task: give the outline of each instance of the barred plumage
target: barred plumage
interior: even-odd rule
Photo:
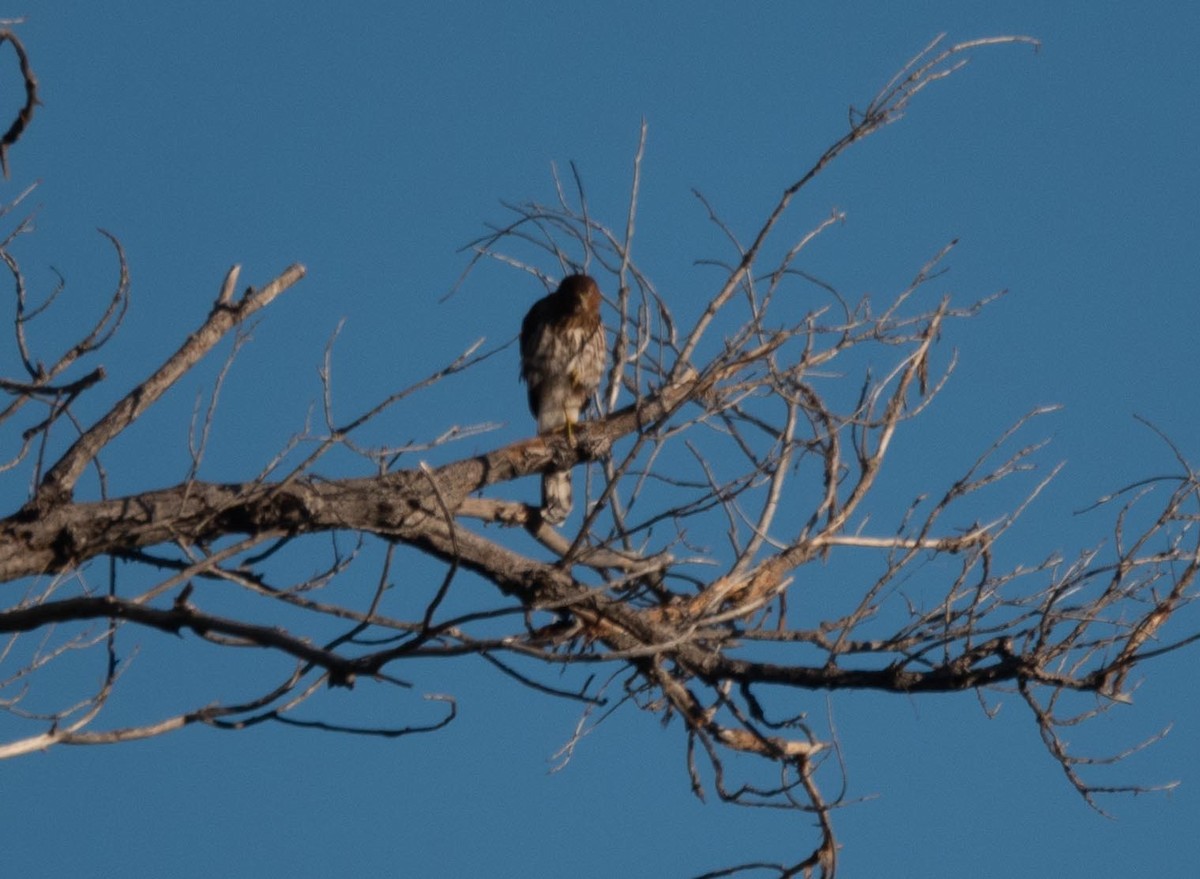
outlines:
[[[595,280],[586,275],[571,275],[564,278],[555,292],[535,302],[523,320],[520,335],[521,379],[527,383],[529,407],[536,419],[539,435],[566,428],[568,435],[600,383],[607,356],[604,330],[600,318],[600,293]],[[571,473],[567,470],[545,473],[542,478],[542,516],[548,523],[558,524],[565,520],[573,507]]]

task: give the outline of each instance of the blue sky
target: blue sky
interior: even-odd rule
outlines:
[[[944,286],[963,302],[1006,288],[1008,296],[946,336],[961,365],[923,424],[897,442],[891,491],[950,476],[1033,405],[1064,404],[1035,430],[1053,440],[1042,462],[1068,464],[1017,533],[1033,560],[1056,548],[1069,554],[1104,537],[1106,519],[1071,514],[1122,483],[1170,469],[1170,453],[1133,415],[1148,417],[1200,461],[1198,310],[1200,13],[1180,3],[530,3],[29,3],[21,32],[40,79],[44,105],[11,156],[10,197],[36,179],[37,230],[19,253],[33,282],[52,285],[51,265],[66,276],[71,318],[97,310],[116,277],[101,226],[122,239],[133,275],[133,306],[121,336],[105,352],[108,394],[124,393],[202,320],[229,264],[242,263],[244,283],[263,283],[292,261],[306,264],[309,277],[266,312],[228,382],[205,476],[248,478],[296,428],[320,390],[316,372],[328,337],[344,321],[334,354],[336,405],[348,416],[451,359],[477,338],[508,342],[537,290],[515,272],[488,266],[441,304],[467,261],[459,249],[504,214],[500,200],[552,199],[551,165],[580,167],[594,213],[621,225],[640,120],[649,124],[636,257],[682,313],[713,278],[693,262],[728,252],[691,191],[699,188],[733,228],[749,235],[780,193],[845,129],[847,106],[862,103],[939,31],[955,39],[1016,32],[1042,39],[1042,51],[1007,46],[978,53],[965,71],[919,96],[905,119],[850,151],[806,190],[785,230],[796,235],[838,208],[848,217],[806,256],[805,268],[856,293],[893,294],[948,240],[959,238]],[[57,750],[4,764],[0,830],[7,873],[49,876],[684,876],[749,857],[784,858],[812,841],[804,818],[697,803],[690,795],[678,731],[626,710],[587,738],[568,767],[551,775],[552,756],[573,731],[577,710],[521,689],[477,663],[404,670],[425,690],[458,695],[461,719],[441,734],[383,743],[275,728],[231,734],[202,729],[120,748]],[[1046,753],[1024,708],[1011,698],[990,721],[970,694],[925,699],[809,694],[813,714],[834,710],[855,803],[838,813],[843,876],[1194,875],[1200,800],[1200,710],[1193,683],[1195,649],[1150,664],[1133,706],[1078,732],[1076,742],[1116,750],[1174,724],[1167,739],[1103,776],[1115,783],[1182,781],[1174,794],[1104,800],[1114,819],[1087,810]],[[531,432],[511,349],[465,379],[379,424],[392,437],[430,437],[451,424],[498,422],[500,429],[451,451],[478,452]],[[172,485],[186,472],[185,419],[219,362],[198,371],[111,452],[112,492]],[[202,693],[206,675],[237,675],[234,663],[146,635],[143,652],[186,661],[187,687]],[[423,705],[364,687],[326,703],[353,718],[405,717]],[[149,688],[118,712],[168,710],[167,675],[134,664],[128,684]]]

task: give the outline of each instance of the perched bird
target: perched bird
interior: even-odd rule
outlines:
[[[522,322],[520,337],[520,377],[528,386],[528,405],[536,420],[539,435],[565,429],[568,439],[588,402],[598,388],[606,360],[606,339],[600,316],[600,291],[594,279],[587,275],[575,274],[564,278],[555,292],[535,302]],[[542,517],[550,524],[559,524],[567,518],[573,506],[571,473],[568,469],[542,474]]]

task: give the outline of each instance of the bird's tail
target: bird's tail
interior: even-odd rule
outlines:
[[[542,508],[541,513],[543,520],[552,525],[557,525],[566,520],[573,507],[572,488],[572,474],[570,470],[564,470],[542,474]]]

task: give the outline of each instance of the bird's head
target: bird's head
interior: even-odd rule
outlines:
[[[557,291],[559,295],[576,299],[582,303],[592,297],[599,298],[599,289],[594,279],[584,274],[573,274],[563,278]]]

